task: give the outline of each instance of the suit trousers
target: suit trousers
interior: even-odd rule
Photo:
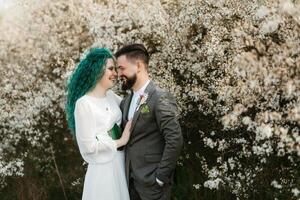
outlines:
[[[171,194],[171,188],[169,184],[165,184],[164,186],[159,186],[156,182],[154,185],[148,186],[142,186],[142,185],[137,183],[133,178],[130,178],[129,185],[129,190],[130,200],[170,200]]]

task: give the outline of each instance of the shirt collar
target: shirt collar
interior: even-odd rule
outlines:
[[[138,91],[134,92],[134,95],[143,95],[146,88],[150,82],[150,80],[148,80]]]

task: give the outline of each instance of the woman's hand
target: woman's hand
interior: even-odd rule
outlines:
[[[129,121],[128,121],[126,125],[122,134],[122,137],[120,139],[116,140],[117,145],[117,149],[118,148],[127,144],[129,140],[131,132],[130,132],[132,120],[131,120]]]
[[[121,140],[122,138],[125,146],[128,142],[130,137],[131,132],[130,132],[132,121],[131,119],[130,121],[128,121],[126,125],[122,134]]]

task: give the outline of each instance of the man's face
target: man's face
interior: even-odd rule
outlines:
[[[131,89],[134,84],[135,84],[137,77],[137,66],[134,62],[134,61],[129,60],[126,58],[126,54],[121,56],[117,58],[117,63],[118,75],[122,82],[122,90],[126,90]]]

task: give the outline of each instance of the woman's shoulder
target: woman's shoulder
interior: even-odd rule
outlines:
[[[88,99],[87,95],[84,95],[78,99],[75,104],[75,107],[87,107],[88,103]]]
[[[111,89],[110,89],[108,90],[107,91],[107,95],[112,96],[118,95]]]
[[[115,92],[111,89],[107,91],[107,95],[112,97],[115,98],[121,99],[122,97]]]
[[[86,102],[87,96],[88,95],[84,95],[79,98],[78,99],[76,102],[77,103],[81,103]]]

